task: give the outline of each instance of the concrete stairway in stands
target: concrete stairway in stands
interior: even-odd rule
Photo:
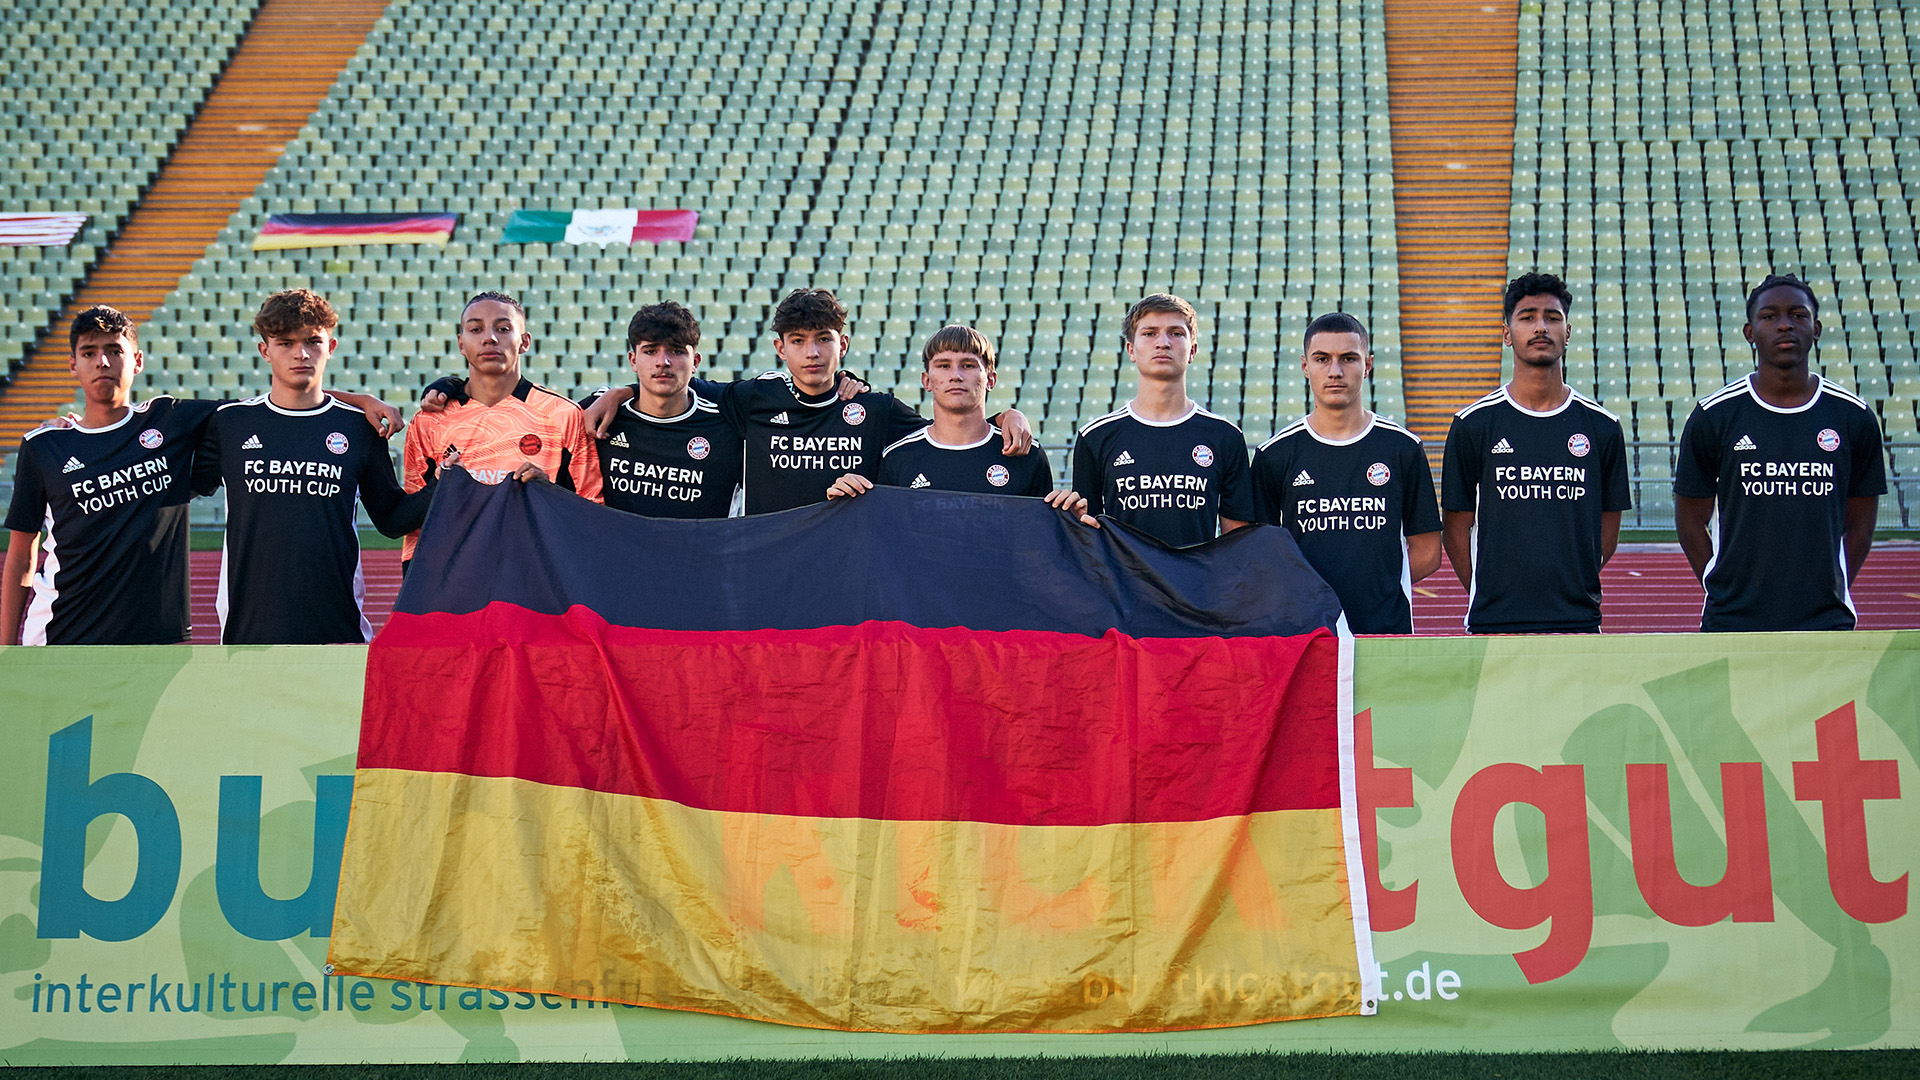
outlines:
[[[1425,439],[1436,462],[1452,413],[1500,384],[1500,297],[1506,278],[1516,78],[1517,0],[1385,0],[1389,88],[1399,249],[1404,397],[1408,425]]]
[[[69,369],[68,333],[74,313],[99,303],[117,307],[142,322],[178,282],[281,155],[358,50],[386,6],[384,0],[333,0],[321,5],[299,0],[266,0],[221,79],[155,181],[80,291],[37,343],[29,362],[0,396],[0,446],[11,449],[20,435],[46,417],[66,410],[75,397]]]

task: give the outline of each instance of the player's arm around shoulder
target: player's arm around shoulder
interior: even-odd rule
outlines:
[[[445,424],[445,412],[419,414],[404,433],[402,446],[401,483],[403,490],[410,493],[422,490],[435,476],[441,457],[451,448],[436,444],[443,436]]]
[[[588,431],[584,412],[569,401],[565,426],[564,449],[562,468],[568,473],[572,489],[581,496],[597,503],[604,503],[603,484],[598,450],[594,435]]]

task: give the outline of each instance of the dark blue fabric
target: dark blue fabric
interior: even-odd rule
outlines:
[[[404,613],[473,612],[499,600],[551,615],[585,605],[615,625],[684,630],[806,629],[883,620],[931,628],[961,626],[984,631],[1037,630],[1100,636],[1112,628],[1134,637],[1297,635],[1337,623],[1339,601],[1281,527],[1251,526],[1199,546],[1175,550],[1112,520],[1088,528],[1035,499],[881,487],[861,496],[760,516],[711,520],[654,520],[610,510],[547,484],[481,485],[456,467],[443,478],[395,609]]]

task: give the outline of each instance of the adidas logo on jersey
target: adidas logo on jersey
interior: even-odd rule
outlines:
[[[254,434],[249,436],[243,443],[241,449],[246,450],[258,450],[263,449],[263,445],[258,435]]]
[[[1489,452],[1496,454],[1506,453],[1510,454],[1515,452],[1513,448],[1505,438],[1502,438]]]
[[[1750,436],[1743,434],[1732,448],[1737,451],[1757,451],[1757,446],[1753,441]]]
[[[623,432],[616,432],[609,441],[609,445],[615,447],[624,449],[630,448],[630,444]]]
[[[773,424],[784,425],[790,425],[791,421],[787,412],[783,411],[771,418],[769,422]]]
[[[1314,484],[1315,482],[1308,472],[1304,469],[1292,480],[1292,487],[1305,486]]]
[[[68,473],[80,470],[86,466],[75,457],[71,457],[63,467],[63,473]]]
[[[918,489],[932,487],[930,482],[922,472],[916,476],[908,487]]]
[[[1128,450],[1124,450],[1112,461],[1112,467],[1117,467],[1135,464],[1135,461]]]

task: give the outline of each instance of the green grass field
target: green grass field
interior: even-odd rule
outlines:
[[[36,1071],[38,1077],[94,1080],[130,1076],[145,1080],[570,1080],[614,1080],[631,1076],[659,1080],[1062,1080],[1085,1077],[1106,1080],[1430,1080],[1507,1080],[1538,1077],[1565,1080],[1763,1080],[1787,1077],[1817,1077],[1832,1080],[1909,1080],[1920,1075],[1920,1050],[1852,1051],[1699,1052],[1543,1054],[1310,1054],[1189,1057],[1157,1056],[1031,1059],[925,1059],[781,1061],[669,1064],[490,1064],[486,1065],[61,1068]]]

